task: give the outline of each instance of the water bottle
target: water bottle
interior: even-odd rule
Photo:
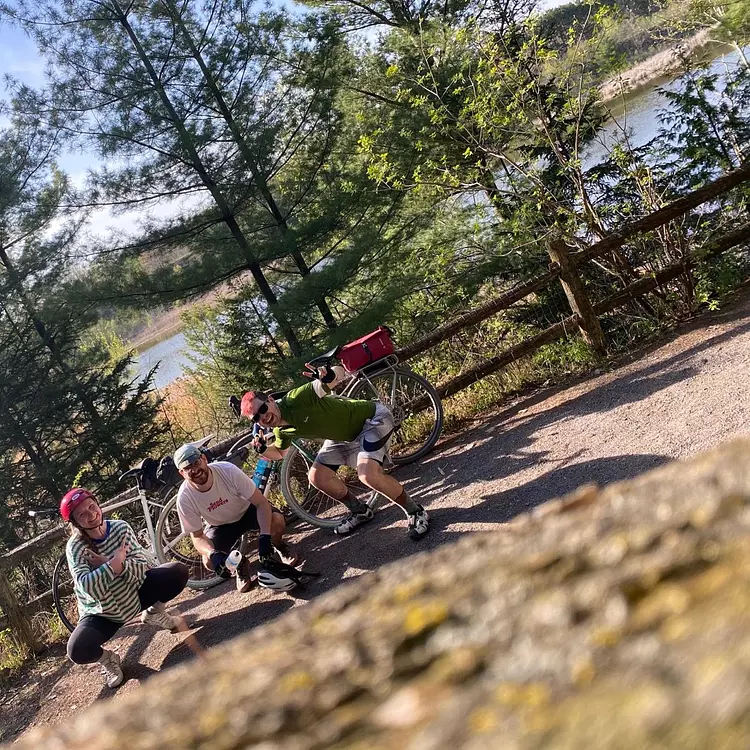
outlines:
[[[242,559],[242,555],[239,550],[236,549],[231,551],[227,557],[225,564],[226,571],[233,575],[236,573],[237,568],[240,563]]]
[[[258,459],[255,472],[253,476],[253,481],[258,489],[263,493],[265,489],[272,470],[272,462],[262,457]]]

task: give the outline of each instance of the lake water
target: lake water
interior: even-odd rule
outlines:
[[[154,383],[157,388],[163,388],[171,382],[183,375],[185,370],[192,364],[188,356],[188,349],[184,335],[180,333],[159,343],[140,353],[137,360],[139,378],[145,377],[151,369],[158,364],[159,366],[154,379]]]
[[[681,78],[668,81],[662,81],[647,88],[622,102],[610,102],[612,118],[602,129],[583,156],[584,167],[594,166],[605,158],[609,149],[617,139],[622,137],[623,130],[628,132],[632,146],[637,147],[646,143],[657,135],[659,127],[657,112],[665,107],[667,101],[662,91],[675,91],[679,89]],[[734,69],[739,65],[739,56],[735,51],[715,58],[708,68],[708,72],[721,74]]]
[[[586,151],[583,158],[584,167],[590,167],[603,160],[613,142],[621,136],[623,128],[629,132],[632,145],[636,147],[644,144],[656,136],[659,125],[656,114],[667,102],[661,90],[678,90],[680,83],[678,79],[657,84],[636,94],[623,103],[611,105],[613,119],[603,127],[595,142]],[[184,336],[180,333],[142,352],[138,358],[138,373],[143,378],[153,366],[160,363],[155,378],[155,386],[162,388],[183,374],[191,365]],[[710,67],[711,72],[722,72],[739,64],[738,53],[730,53],[715,59]]]

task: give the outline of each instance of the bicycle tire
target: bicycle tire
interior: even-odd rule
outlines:
[[[332,529],[339,525],[349,513],[344,505],[313,487],[307,477],[312,460],[302,452],[297,445],[293,443],[282,461],[280,472],[280,482],[282,493],[287,504],[300,519],[318,528]],[[357,482],[346,482],[354,495],[372,492]]]
[[[367,375],[369,381],[361,377],[346,396],[353,398],[365,398],[379,400],[393,412],[396,423],[396,429],[390,451],[391,460],[397,465],[407,465],[425,456],[436,444],[442,432],[444,417],[441,399],[433,385],[423,377],[405,367],[397,366]],[[410,403],[419,406],[423,398],[427,399],[428,407],[404,414],[404,406],[399,404],[398,393],[407,399],[407,409]],[[433,419],[430,424],[425,425],[422,417],[412,418],[422,414],[428,409],[432,410]],[[419,447],[411,451],[407,449],[415,444]],[[392,403],[396,394],[396,404]],[[421,438],[426,429],[426,437]],[[420,439],[415,443],[418,435]]]
[[[53,572],[52,583],[52,592],[54,605],[59,618],[68,631],[73,632],[78,621],[78,612],[77,601],[73,589],[73,580],[67,562],[67,557],[64,552],[57,561]]]
[[[177,499],[177,488],[175,488],[159,515],[155,531],[156,541],[156,553],[158,561],[162,564],[170,562],[181,562],[188,567],[190,572],[187,587],[193,590],[205,590],[221,583],[224,579],[204,567],[201,556],[195,549],[189,535],[182,532],[176,507]],[[236,546],[243,555],[246,551],[247,541],[244,534]]]

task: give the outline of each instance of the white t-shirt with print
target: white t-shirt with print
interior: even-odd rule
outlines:
[[[183,482],[178,491],[177,508],[183,532],[188,533],[203,530],[203,520],[212,526],[228,524],[239,520],[247,510],[250,504],[250,500],[256,489],[256,485],[240,468],[229,462],[213,462],[209,467],[213,477],[212,488],[206,492],[202,492],[190,486],[187,481]]]

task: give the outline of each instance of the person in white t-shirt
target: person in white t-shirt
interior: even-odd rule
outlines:
[[[206,457],[195,445],[185,444],[174,453],[174,463],[185,480],[178,490],[177,508],[183,532],[190,534],[196,550],[202,557],[205,566],[223,577],[228,577],[225,565],[228,554],[243,534],[252,530],[258,530],[258,551],[261,562],[277,554],[278,558],[286,564],[295,565],[300,558],[292,546],[283,541],[285,526],[284,516],[273,509],[268,500],[257,488],[254,483],[240,468],[229,462],[214,462],[209,464]],[[255,581],[247,559],[243,557],[236,574],[237,590],[241,593],[248,591]]]

